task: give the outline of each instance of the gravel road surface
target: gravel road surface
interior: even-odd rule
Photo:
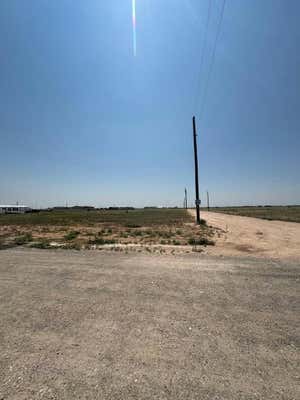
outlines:
[[[300,394],[296,379],[300,377],[299,363],[299,262],[277,262],[246,257],[214,257],[196,253],[176,256],[168,256],[92,251],[39,250],[18,248],[0,251],[0,399],[26,400],[33,399],[183,399],[240,399],[300,399]]]

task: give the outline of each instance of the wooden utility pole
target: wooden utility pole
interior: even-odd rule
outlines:
[[[184,208],[187,209],[188,207],[187,191],[187,190],[185,187],[185,195]]]
[[[207,190],[206,194],[207,192],[207,208],[209,212],[210,209],[209,194],[209,193]]]
[[[198,167],[198,163],[197,144],[197,140],[196,125],[195,116],[193,116],[193,132],[194,152],[195,172],[195,186],[196,202],[195,200],[196,208],[196,223],[200,225],[200,205],[199,190],[199,186]]]

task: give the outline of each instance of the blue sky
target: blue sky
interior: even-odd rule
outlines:
[[[192,130],[192,115],[196,114],[199,137],[199,161],[201,198],[209,189],[213,205],[300,203],[299,167],[300,163],[300,27],[299,23],[300,3],[296,0],[227,0],[213,68],[202,114],[201,105],[223,0],[213,0],[202,69],[200,74],[201,57],[209,0],[136,0],[137,32],[137,55],[133,55],[131,0],[27,0],[1,0],[0,5],[0,39],[1,53],[0,76],[0,203],[22,202],[35,207],[63,204],[122,205],[182,205],[185,186],[189,190],[189,203],[194,197]]]

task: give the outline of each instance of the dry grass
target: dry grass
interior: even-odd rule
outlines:
[[[157,210],[140,210],[127,212],[123,211],[100,211],[101,219],[97,213],[97,217],[93,222],[90,218],[87,222],[83,218],[86,213],[91,215],[95,212],[77,212],[78,223],[74,225],[74,212],[70,212],[68,224],[67,221],[67,212],[63,212],[64,224],[60,225],[53,224],[57,219],[55,215],[50,222],[48,214],[39,216],[39,221],[44,219],[45,225],[36,224],[36,214],[27,214],[20,219],[18,215],[4,216],[9,218],[0,218],[0,227],[2,238],[2,245],[16,244],[42,248],[56,247],[72,249],[82,249],[97,248],[109,245],[133,245],[142,246],[146,249],[154,245],[171,246],[197,246],[214,244],[212,238],[215,232],[203,220],[200,227],[194,224],[193,220],[186,210],[159,209]],[[20,226],[15,222],[24,222]]]
[[[95,226],[99,224],[105,224],[109,225],[114,224],[131,228],[138,228],[143,226],[168,225],[190,221],[192,219],[184,209],[138,209],[134,210],[106,210],[84,211],[80,210],[76,211],[72,210],[56,211],[43,211],[38,213],[16,214],[12,214],[0,215],[0,225],[39,226],[69,226],[76,225]]]

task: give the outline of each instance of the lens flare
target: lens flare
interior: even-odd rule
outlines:
[[[133,33],[133,53],[135,57],[136,55],[137,50],[136,37],[136,1],[134,0],[132,0],[132,15]]]

